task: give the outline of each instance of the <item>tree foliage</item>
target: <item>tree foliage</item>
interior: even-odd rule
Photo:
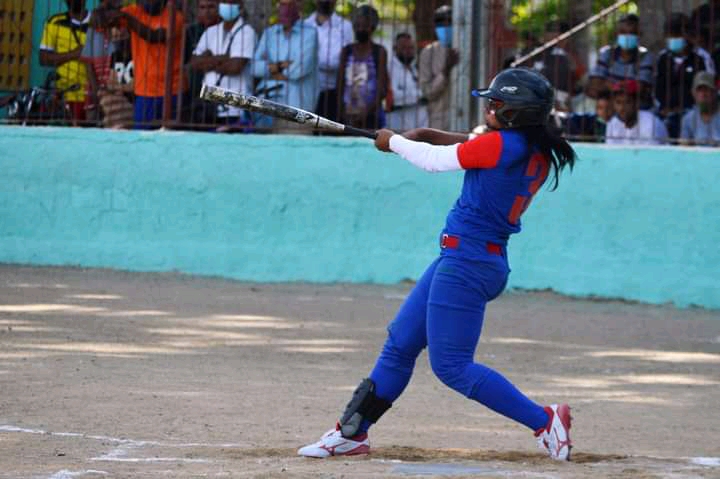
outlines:
[[[362,5],[371,5],[378,10],[380,18],[384,20],[390,21],[394,20],[399,21],[408,21],[411,19],[412,11],[415,5],[415,0],[341,0],[337,2],[336,9],[337,13],[349,18],[354,9]],[[303,10],[306,15],[311,13],[315,8],[315,1],[305,1],[303,5]]]
[[[618,0],[511,0],[511,16],[510,21],[517,31],[523,34],[531,34],[538,38],[544,32],[546,23],[550,21],[566,21],[570,20],[571,1],[576,2],[581,1],[592,2],[592,13],[598,13],[603,9],[614,4]],[[609,15],[592,26],[594,35],[599,35],[602,31],[606,37],[609,32],[614,32],[615,24],[618,13]],[[620,14],[625,13],[637,13],[638,7],[634,0],[619,9]]]

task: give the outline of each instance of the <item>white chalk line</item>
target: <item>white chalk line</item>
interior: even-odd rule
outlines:
[[[16,426],[8,425],[0,425],[0,432],[11,432],[35,434],[62,437],[72,437],[97,440],[100,441],[109,441],[134,447],[154,446],[165,447],[186,448],[191,447],[224,448],[235,447],[242,448],[248,446],[238,443],[221,443],[217,444],[207,443],[175,443],[145,440],[140,440],[117,438],[109,436],[69,432],[52,432],[36,429],[21,428]]]
[[[92,474],[97,475],[108,475],[109,473],[105,471],[95,470],[91,469],[83,471],[70,471],[64,469],[53,474],[47,479],[71,479],[80,476]]]
[[[101,456],[102,457],[92,458],[89,460],[94,461],[121,462],[130,463],[205,463],[218,462],[207,459],[192,459],[188,458],[166,457],[144,458],[109,458]]]
[[[11,425],[0,425],[0,432],[8,432],[88,439],[114,442],[123,446],[116,448],[105,455],[89,459],[95,461],[109,461],[142,463],[165,462],[207,463],[215,461],[198,458],[135,458],[127,457],[127,448],[140,448],[146,446],[153,446],[175,448],[201,447],[212,448],[247,447],[239,443],[174,443],[158,441],[126,439],[109,436],[69,432],[55,432],[38,429],[23,428]],[[653,459],[677,461],[678,459],[685,460],[690,464],[708,467],[720,467],[720,457],[689,457],[675,458],[646,456],[646,458]],[[103,471],[90,470],[85,472],[74,472],[63,470],[55,474],[65,474],[50,477],[50,479],[63,479],[85,474],[108,474]]]
[[[689,459],[692,464],[711,467],[720,467],[720,457],[691,457]]]
[[[720,457],[705,457],[701,456],[697,457],[691,457],[687,456],[677,457],[651,456],[639,456],[631,455],[627,458],[642,458],[665,462],[683,462],[683,461],[695,466],[716,467],[720,467]]]
[[[197,458],[164,457],[142,458],[128,457],[128,448],[133,447],[134,446],[121,446],[114,449],[108,453],[98,457],[89,458],[90,461],[121,462],[134,463],[160,463],[164,462],[181,463],[207,463],[214,462],[207,459]]]
[[[172,443],[159,441],[139,440],[100,435],[94,435],[71,432],[55,432],[38,429],[23,428],[11,425],[0,425],[0,432],[20,433],[86,439],[116,443],[121,445],[102,456],[90,458],[89,461],[102,462],[147,463],[214,463],[218,461],[201,458],[163,457],[142,458],[128,456],[128,449],[139,448],[149,446],[175,448],[187,448],[194,447],[217,448],[244,447],[238,443],[221,443],[217,444],[207,443]],[[61,470],[48,479],[70,479],[77,476],[87,474],[102,474],[104,471],[76,472]]]

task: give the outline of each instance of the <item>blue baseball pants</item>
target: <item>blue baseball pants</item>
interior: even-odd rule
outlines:
[[[505,255],[488,255],[487,260],[475,261],[449,256],[441,256],[429,266],[388,327],[388,336],[370,377],[375,383],[377,396],[392,402],[400,396],[410,380],[417,356],[427,346],[432,371],[447,386],[495,411],[528,427],[534,431],[546,426],[549,418],[543,407],[530,400],[502,375],[486,366],[474,362],[473,358],[480,336],[486,303],[498,297],[505,287],[509,271]],[[363,429],[367,429],[370,424],[364,424]]]

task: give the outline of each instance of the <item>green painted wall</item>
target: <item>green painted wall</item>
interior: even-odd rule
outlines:
[[[176,132],[122,132],[101,130],[0,127],[0,168],[4,176],[0,192],[0,262],[104,267],[143,271],[178,271],[257,281],[371,282],[390,283],[417,277],[438,252],[437,240],[446,214],[460,191],[461,173],[429,174],[418,170],[396,156],[377,152],[365,139],[246,135],[218,135]],[[665,147],[639,149],[576,145],[581,158],[573,175],[564,175],[558,192],[541,191],[524,217],[524,231],[509,241],[510,287],[551,288],[562,293],[720,308],[720,152],[716,149]]]

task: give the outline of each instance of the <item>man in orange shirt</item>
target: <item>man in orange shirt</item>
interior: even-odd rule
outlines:
[[[134,66],[134,91],[135,95],[134,114],[135,129],[149,129],[162,118],[166,78],[165,74],[169,44],[170,15],[167,6],[167,0],[139,0],[137,4],[126,6],[121,11],[101,12],[101,23],[108,25],[117,25],[128,29],[131,34],[131,47]],[[175,33],[173,41],[172,76],[171,82],[172,90],[172,108],[174,117],[180,82],[182,54],[182,30],[184,19],[180,11],[175,12]]]

